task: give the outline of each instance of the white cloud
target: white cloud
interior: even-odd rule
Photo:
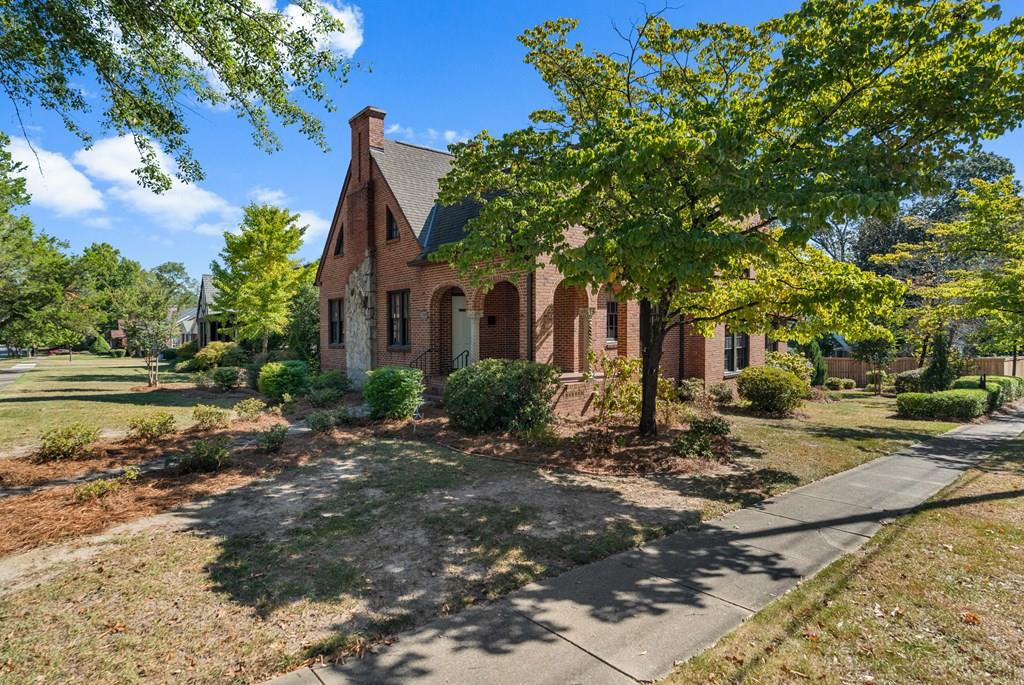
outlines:
[[[312,239],[325,236],[329,229],[329,221],[321,216],[313,210],[298,210],[299,220],[299,225],[306,225],[307,229],[304,235],[304,242],[308,244]]]
[[[277,10],[277,4],[276,0],[255,0],[255,2],[263,11],[268,12],[273,12]]]
[[[106,230],[112,228],[112,222],[110,218],[106,216],[98,216],[94,217],[87,217],[81,222],[85,225],[92,227]]]
[[[89,178],[74,167],[69,160],[59,153],[46,150],[37,145],[30,146],[23,138],[12,137],[8,150],[14,159],[24,164],[26,168],[22,173],[26,180],[27,189],[31,195],[33,204],[47,207],[62,217],[79,215],[106,208],[103,195],[92,183]]]
[[[191,230],[208,234],[212,232],[210,225],[234,225],[240,220],[241,210],[217,194],[193,184],[185,184],[173,178],[170,190],[157,194],[139,185],[133,172],[141,163],[141,158],[132,138],[128,135],[98,140],[91,148],[79,150],[74,156],[74,162],[85,170],[90,177],[111,183],[106,193],[132,210],[149,217],[164,227],[174,230]],[[174,162],[162,152],[158,156],[160,164],[166,172],[173,173]],[[224,229],[217,229],[217,235]]]
[[[354,5],[337,4],[332,0],[320,0],[322,4],[333,18],[341,21],[344,26],[344,32],[334,32],[319,40],[317,47],[321,49],[328,48],[350,59],[363,42],[363,17],[361,9]],[[296,4],[288,4],[281,13],[289,19],[295,28],[311,28],[313,23],[312,17]]]
[[[385,130],[385,135],[408,142],[434,147],[438,147],[442,140],[447,145],[468,140],[471,132],[464,130],[460,132],[452,129],[447,129],[442,132],[434,128],[428,128],[420,132],[409,126],[404,126],[397,122],[389,125]]]
[[[248,196],[251,200],[261,204],[282,205],[287,202],[288,198],[287,194],[282,190],[258,186],[253,188],[249,191]]]

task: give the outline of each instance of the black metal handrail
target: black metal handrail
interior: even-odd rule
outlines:
[[[464,350],[459,354],[455,356],[452,360],[452,370],[456,370],[468,366],[469,358],[469,350]]]
[[[428,368],[429,356],[433,349],[427,349],[407,364],[412,368],[417,368],[421,370],[425,377],[428,375]]]

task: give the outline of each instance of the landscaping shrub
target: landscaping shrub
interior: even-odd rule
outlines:
[[[97,479],[75,487],[73,491],[73,496],[76,501],[86,501],[98,499],[106,496],[137,480],[139,473],[135,467],[127,467],[120,476],[115,478]]]
[[[897,408],[899,415],[910,418],[963,419],[970,419],[983,415],[988,408],[989,400],[987,391],[979,389],[957,389],[928,393],[920,393],[910,392],[897,395]]]
[[[946,390],[950,388],[956,378],[956,370],[950,363],[950,356],[949,341],[944,331],[938,331],[934,337],[932,347],[932,359],[921,375],[921,391],[932,392]]]
[[[99,429],[82,423],[74,423],[46,431],[42,436],[38,457],[45,461],[80,458],[90,454],[92,445],[99,439]]]
[[[174,465],[179,473],[196,473],[217,471],[229,462],[230,458],[229,445],[231,441],[227,438],[222,436],[206,440],[198,440],[194,442],[187,452],[179,456]]]
[[[247,354],[235,342],[212,341],[196,352],[192,359],[191,368],[198,371],[209,369],[219,366],[241,366],[248,362]]]
[[[894,375],[883,370],[871,370],[865,373],[866,382],[870,386],[885,386],[892,385],[895,379]]]
[[[257,420],[267,408],[266,403],[257,398],[247,398],[236,403],[233,408],[234,411],[241,419],[253,421]]]
[[[832,390],[841,390],[843,386],[841,378],[833,377],[827,377],[824,384],[827,389]]]
[[[175,358],[180,361],[184,361],[192,359],[198,351],[198,341],[189,341],[191,342],[184,343],[176,348],[175,353]]]
[[[694,401],[699,396],[705,393],[703,380],[696,378],[687,378],[679,381],[678,390],[678,395],[680,400],[686,402]]]
[[[449,378],[444,391],[444,405],[452,424],[462,430],[473,433],[508,431],[536,434],[542,433],[553,421],[551,401],[555,391],[558,373],[552,366],[522,360],[486,359],[454,372]]]
[[[173,432],[175,425],[175,417],[167,412],[158,412],[150,415],[133,417],[128,423],[128,433],[130,437],[142,442],[151,442]]]
[[[111,356],[115,358],[122,358],[126,356],[126,350],[118,348],[119,349],[112,349],[110,352]]]
[[[418,369],[406,367],[388,366],[369,371],[363,390],[363,398],[370,407],[372,419],[402,419],[411,417],[421,403],[424,390],[423,373]],[[453,373],[449,380],[449,384],[455,375]]]
[[[160,353],[160,357],[163,361],[170,362],[176,361],[177,357],[177,352],[175,348],[164,348]]]
[[[812,366],[812,371],[810,381],[811,386],[820,386],[824,385],[827,375],[827,365],[822,355],[820,347],[817,341],[813,341],[806,347],[806,355]]]
[[[316,375],[311,378],[309,386],[311,390],[328,389],[337,390],[341,394],[349,391],[352,387],[352,382],[350,378],[340,371],[336,370],[330,370]]]
[[[673,446],[674,451],[680,456],[690,458],[711,459],[716,455],[716,446],[720,449],[726,442],[731,430],[731,426],[728,421],[719,415],[711,415],[706,417],[693,419],[687,431],[676,440]]]
[[[332,410],[322,410],[311,412],[306,418],[306,425],[314,432],[325,432],[336,426],[346,424],[350,418],[347,409],[341,408]]]
[[[259,451],[266,453],[276,453],[281,449],[285,441],[288,431],[288,427],[284,425],[275,425],[260,433],[256,439],[256,446]]]
[[[814,369],[814,365],[803,355],[795,353],[767,352],[765,359],[765,366],[774,368],[778,368],[792,373],[810,385],[811,380]]]
[[[110,353],[111,349],[109,344],[105,338],[102,335],[95,338],[89,348],[92,353],[98,355],[105,355]]]
[[[214,387],[223,392],[228,392],[240,386],[245,384],[246,376],[246,371],[241,368],[233,366],[222,366],[212,370],[211,379]]]
[[[320,408],[327,407],[336,404],[343,396],[343,392],[335,388],[328,387],[309,389],[306,397],[312,406]]]
[[[230,413],[228,410],[212,405],[199,404],[194,407],[193,414],[194,426],[202,430],[210,430],[227,426],[230,422]]]
[[[993,411],[1008,403],[1024,397],[1024,378],[1001,376],[985,376],[985,388],[981,388],[981,376],[964,376],[953,382],[953,389],[984,389],[988,394],[988,410]]]
[[[802,379],[790,372],[778,368],[762,367],[748,367],[741,372],[738,378],[737,385],[740,396],[749,401],[755,411],[777,414],[788,414],[800,406],[802,400],[808,392],[808,387]]]
[[[708,395],[718,404],[728,404],[732,402],[734,398],[734,394],[732,386],[724,382],[721,382],[709,385],[707,391]]]
[[[279,401],[287,394],[293,396],[303,393],[309,387],[310,375],[308,363],[298,360],[272,362],[265,364],[260,370],[258,380],[258,388],[260,392],[272,399]]]
[[[914,369],[912,370],[904,371],[896,374],[894,378],[894,386],[897,394],[908,392],[919,392],[923,391],[922,378],[923,369]]]

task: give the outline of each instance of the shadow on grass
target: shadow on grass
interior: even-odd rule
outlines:
[[[904,427],[862,427],[840,426],[808,425],[803,429],[812,435],[840,441],[846,441],[861,442],[869,440],[876,440],[917,442],[934,437],[934,432],[915,430],[910,426]]]
[[[185,407],[200,403],[206,403],[229,406],[241,399],[252,396],[248,393],[235,392],[222,394],[199,391],[192,388],[173,389],[169,388],[148,391],[130,392],[96,392],[93,388],[83,394],[31,396],[0,397],[0,405],[59,401],[96,402],[134,406],[152,406]]]

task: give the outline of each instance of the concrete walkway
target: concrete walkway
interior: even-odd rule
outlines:
[[[343,664],[306,668],[275,679],[274,684],[314,685],[399,683],[504,684],[625,684],[655,680],[668,674],[676,663],[701,652],[761,608],[841,556],[862,546],[884,523],[920,505],[1004,441],[1024,431],[1024,408],[981,424],[964,426],[944,435],[713,520],[700,529],[670,535],[645,546],[522,588],[500,601],[437,620],[407,634],[377,654]]]
[[[32,362],[21,362],[5,369],[0,369],[0,392],[12,384],[24,373],[30,371],[35,368],[36,363]]]

